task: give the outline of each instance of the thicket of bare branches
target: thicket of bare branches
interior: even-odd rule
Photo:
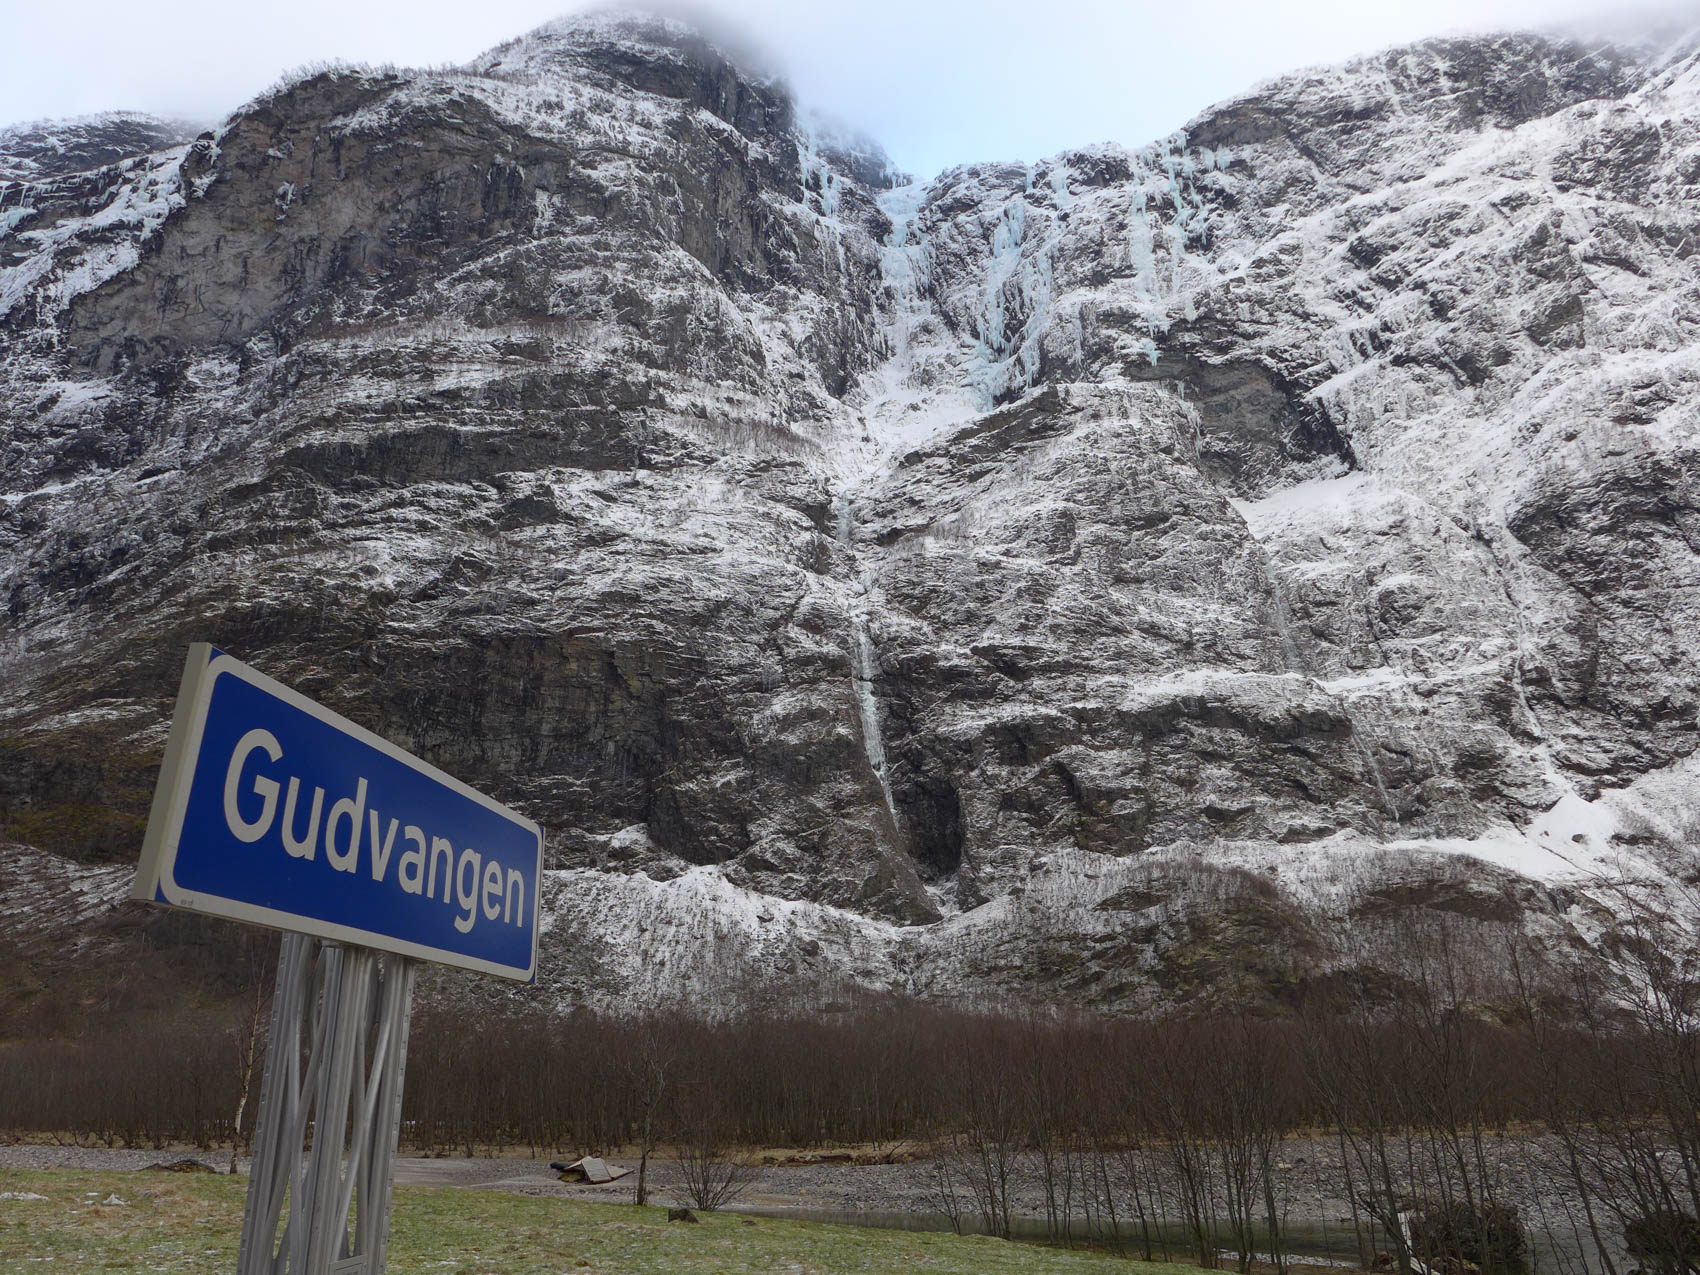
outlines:
[[[1205,1266],[1286,1265],[1297,1219],[1290,1160],[1297,1145],[1332,1147],[1325,1193],[1347,1204],[1361,1261],[1448,1275],[1515,1267],[1528,1257],[1528,1231],[1562,1239],[1574,1275],[1700,1275],[1700,972],[1628,910],[1614,937],[1616,965],[1537,954],[1513,935],[1489,949],[1476,931],[1436,924],[1396,935],[1402,961],[1391,976],[1336,986],[1327,998],[1277,1020],[1243,1015],[1142,1021],[960,1010],[875,1000],[838,1011],[711,1022],[675,1017],[637,1021],[518,1012],[480,1016],[425,1007],[414,1017],[403,1140],[417,1149],[474,1153],[518,1146],[536,1154],[677,1148],[699,1205],[713,1208],[741,1185],[747,1148],[857,1144],[891,1157],[921,1151],[936,1208],[958,1228],[1099,1244],[1147,1257],[1185,1255]],[[0,1047],[0,1127],[134,1146],[230,1142],[232,1113],[251,1126],[250,1061],[261,999],[249,998],[220,1019]]]

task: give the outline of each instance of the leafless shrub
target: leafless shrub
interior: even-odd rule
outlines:
[[[686,1198],[700,1210],[715,1211],[738,1199],[753,1180],[754,1172],[748,1159],[738,1154],[728,1134],[726,1112],[713,1091],[699,1084],[687,1087],[682,1097],[681,1136],[677,1149]]]
[[[927,1169],[925,1197],[933,1209],[945,1217],[955,1234],[962,1234],[967,1202],[964,1198],[962,1182],[965,1174],[954,1147],[947,1142],[934,1147]]]

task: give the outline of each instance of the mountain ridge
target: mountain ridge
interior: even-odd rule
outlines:
[[[685,27],[606,18],[542,28],[453,72],[321,72],[258,100],[193,147],[22,187],[0,246],[7,642],[0,808],[13,841],[88,859],[124,857],[136,842],[183,640],[207,637],[536,816],[548,831],[553,917],[543,980],[561,995],[605,1005],[867,987],[946,997],[1054,997],[1121,1012],[1183,1000],[1277,1003],[1397,958],[1400,925],[1465,925],[1479,944],[1508,929],[1605,951],[1617,920],[1646,911],[1686,933],[1669,899],[1696,875],[1687,770],[1694,748],[1695,494],[1697,88],[1694,66],[1524,36],[1435,42],[1277,79],[1146,148],[1105,145],[902,183],[882,154],[820,134],[772,79],[751,78]],[[574,948],[615,916],[630,947],[618,961]]]

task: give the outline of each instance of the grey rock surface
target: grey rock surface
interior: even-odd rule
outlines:
[[[137,112],[110,112],[69,120],[45,120],[0,128],[0,183],[25,185],[110,167],[191,141],[200,130],[187,122],[165,119]],[[21,191],[14,185],[10,192],[15,199]]]
[[[1397,957],[1403,926],[1462,926],[1484,943],[1518,930],[1555,949],[1595,944],[1631,910],[1682,925],[1678,895],[1695,881],[1700,385],[1700,65],[1691,46],[1629,51],[1521,36],[1433,42],[1270,82],[1146,148],[1102,147],[909,182],[872,145],[800,115],[783,85],[675,21],[626,15],[556,22],[452,72],[322,72],[256,100],[207,137],[116,158],[78,141],[91,169],[10,156],[0,226],[0,818],[23,855],[121,863],[136,852],[185,643],[208,639],[539,819],[548,832],[551,922],[541,981],[565,999],[605,1006],[830,998],[849,988],[1066,1001],[1124,1011],[1174,1001],[1281,1003]]]

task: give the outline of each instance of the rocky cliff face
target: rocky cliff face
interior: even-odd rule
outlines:
[[[1095,147],[1031,165],[974,165],[911,184],[870,145],[801,118],[784,88],[675,22],[622,15],[549,25],[452,73],[323,73],[274,92],[191,144],[133,125],[109,138],[0,138],[0,589],[5,597],[0,806],[18,853],[120,861],[136,850],[185,642],[209,639],[535,816],[548,829],[554,917],[543,981],[588,1001],[823,993],[846,983],[944,996],[1055,996],[1123,1011],[1166,999],[1282,1000],[1382,963],[1413,924],[1595,944],[1630,910],[1682,924],[1671,893],[1694,879],[1700,512],[1700,62],[1681,45],[1652,56],[1520,37],[1432,43],[1264,85],[1153,147]]]

